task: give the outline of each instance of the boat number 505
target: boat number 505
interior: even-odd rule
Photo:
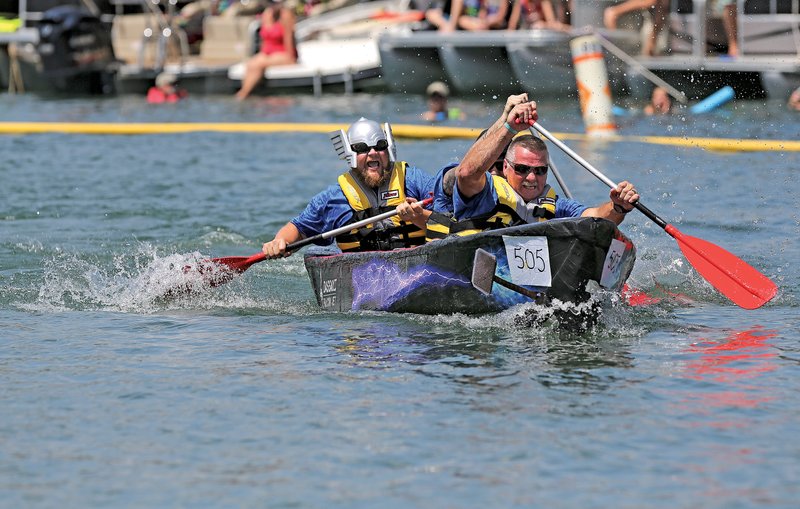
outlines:
[[[547,237],[525,237],[503,236],[511,279],[515,284],[545,287],[551,286],[551,271]]]
[[[514,254],[514,261],[517,265],[518,269],[536,270],[542,273],[547,267],[546,262],[542,256],[543,248],[537,248],[533,250],[519,246],[513,248]]]

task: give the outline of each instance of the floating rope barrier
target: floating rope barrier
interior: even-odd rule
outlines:
[[[200,132],[261,133],[324,133],[348,127],[343,124],[255,123],[70,123],[48,122],[0,122],[0,134],[39,134],[48,133],[114,135],[174,134]],[[618,135],[603,138],[602,142],[630,142],[700,148],[708,150],[728,152],[763,151],[800,151],[800,141],[720,138],[650,136],[631,136]],[[392,124],[393,133],[398,137],[413,139],[465,139],[474,140],[482,129],[476,128],[413,125],[407,124]],[[560,139],[597,142],[597,139],[578,133],[555,133]]]

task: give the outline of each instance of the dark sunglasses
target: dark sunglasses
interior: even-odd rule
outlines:
[[[355,153],[360,154],[368,153],[371,149],[375,149],[377,151],[385,151],[388,147],[388,140],[379,140],[374,146],[370,146],[366,143],[362,142],[351,144],[351,148]]]
[[[546,175],[548,171],[549,167],[548,165],[540,166],[533,166],[522,164],[518,164],[512,163],[506,159],[506,160],[513,169],[517,175],[523,177],[527,177],[528,174],[532,172],[538,176]]]

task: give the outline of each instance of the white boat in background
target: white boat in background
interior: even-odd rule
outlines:
[[[575,28],[571,33],[549,30],[469,32],[391,32],[380,35],[379,44],[384,78],[390,91],[421,94],[431,81],[444,81],[462,95],[493,95],[525,90],[539,97],[574,92],[575,84],[569,42],[573,37],[595,31],[623,51],[623,58],[606,51],[606,62],[612,94],[616,96],[630,92],[637,96],[648,96],[653,84],[643,76],[642,68],[649,69],[691,98],[701,98],[727,85],[733,86],[739,98],[762,97],[766,94],[785,98],[800,82],[800,1],[738,0],[739,57],[728,57],[720,43],[725,41],[721,20],[707,14],[706,2],[702,0],[673,0],[663,56],[641,57],[641,48],[643,17],[641,13],[630,14],[620,19],[618,30],[605,30],[602,26],[603,8],[619,2],[603,0],[572,0],[572,23]]]
[[[737,0],[739,56],[727,57],[724,46],[726,42],[720,20],[710,15],[705,0],[672,0],[669,25],[660,57],[640,56],[642,16],[639,12],[619,19],[619,30],[608,31],[601,28],[604,8],[617,2],[610,0],[572,0],[572,33],[539,29],[532,30],[441,33],[422,29],[421,12],[409,10],[410,0],[381,0],[356,3],[301,19],[295,26],[299,61],[293,65],[269,68],[255,93],[269,94],[279,90],[315,93],[390,90],[395,92],[421,94],[432,81],[445,81],[460,95],[487,96],[529,91],[537,97],[569,95],[575,88],[569,40],[592,29],[623,51],[605,54],[612,95],[618,96],[630,92],[639,97],[647,96],[653,85],[645,77],[649,70],[691,98],[701,98],[729,84],[735,89],[737,98],[775,96],[785,100],[793,89],[800,86],[800,0]],[[239,87],[245,61],[256,51],[258,22],[257,16],[207,16],[203,22],[204,41],[191,49],[176,16],[177,3],[173,0],[106,0],[100,10],[95,2],[71,0],[76,10],[90,7],[80,37],[54,37],[67,29],[44,12],[53,1],[20,0],[17,12],[16,29],[0,31],[0,84],[24,91],[54,90],[67,93],[145,93],[162,70],[174,73],[190,93],[233,94]],[[62,42],[82,43],[92,38],[94,47],[69,47]]]
[[[324,89],[334,88],[349,94],[356,90],[378,89],[383,87],[381,76],[381,63],[376,41],[370,38],[352,39],[312,40],[297,43],[298,59],[297,64],[271,67],[265,72],[265,80],[259,85],[258,90],[265,91],[272,91],[280,89],[305,89],[313,91],[315,95],[321,95]],[[237,89],[244,75],[246,63],[240,62],[228,68],[227,75]]]
[[[428,84],[434,81],[446,81],[461,95],[487,95],[517,93],[522,89],[540,97],[575,92],[575,82],[569,43],[573,36],[569,33],[557,30],[536,29],[519,31],[458,32],[447,33],[428,31],[384,34],[378,39],[384,78],[390,91],[406,93],[423,93]],[[606,34],[618,45],[631,51],[638,45],[638,34],[630,31],[613,31]],[[620,64],[609,68],[609,78],[613,91],[622,92],[626,82],[621,72],[610,72],[621,69]]]
[[[170,15],[159,17],[159,13],[145,12],[139,15],[127,15],[115,17],[115,47],[127,62],[120,70],[118,81],[122,92],[143,92],[158,72],[167,71],[179,76],[181,86],[191,93],[208,93],[231,94],[239,88],[247,59],[257,51],[259,20],[257,16],[238,17],[208,16],[203,23],[203,38],[198,55],[189,55],[176,31],[171,29]],[[383,89],[380,73],[381,65],[378,51],[376,34],[393,28],[403,16],[387,17],[386,13],[401,13],[409,2],[401,0],[382,0],[351,5],[300,20],[294,28],[298,57],[297,64],[271,67],[265,73],[265,78],[254,91],[255,95],[287,90],[319,94],[326,90],[348,93],[359,90]],[[151,34],[152,41],[141,34]]]
[[[791,92],[800,85],[800,3],[796,0],[736,0],[739,56],[729,57],[725,52],[727,43],[721,18],[715,17],[711,11],[711,2],[692,0],[671,0],[668,46],[662,55],[648,58],[637,57],[640,63],[689,95],[701,98],[727,85],[734,86],[737,98],[774,97],[786,100]],[[631,68],[629,73],[634,90],[643,83],[636,69]]]
[[[638,54],[641,38],[637,30],[606,30],[602,28],[602,10],[613,2],[573,0],[572,23],[583,28],[572,32],[546,29],[514,30],[498,30],[475,32],[399,31],[381,34],[379,44],[384,78],[389,89],[396,92],[422,93],[431,81],[445,81],[461,95],[489,95],[515,93],[523,90],[538,96],[558,96],[575,93],[576,85],[569,42],[579,32],[583,35],[592,30],[597,30],[627,53]],[[627,94],[626,67],[612,55],[607,55],[609,83],[614,94]]]
[[[415,17],[403,15],[408,9],[408,0],[380,0],[347,6],[307,18],[297,23],[295,33],[297,43],[298,59],[297,64],[271,67],[265,73],[265,79],[255,91],[271,91],[283,89],[304,89],[319,95],[325,90],[349,93],[366,90],[381,90],[385,88],[381,72],[381,62],[377,41],[377,34],[391,31],[401,24],[413,21]],[[237,89],[244,75],[245,63],[241,62],[229,67],[228,76]]]

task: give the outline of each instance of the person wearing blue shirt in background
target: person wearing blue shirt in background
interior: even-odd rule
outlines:
[[[425,223],[430,212],[416,202],[427,198],[433,188],[433,178],[417,168],[396,160],[396,150],[389,123],[382,125],[362,117],[350,126],[347,132],[343,130],[329,133],[339,156],[349,162],[350,170],[339,176],[337,185],[331,186],[314,196],[303,212],[280,229],[273,240],[264,244],[262,249],[269,259],[287,255],[286,246],[290,243],[336,229],[396,208],[399,214],[390,218],[338,236],[335,242],[344,251],[389,250],[423,244],[425,240]],[[317,241],[320,246],[332,243],[331,238]]]
[[[624,181],[610,191],[610,201],[595,207],[588,207],[572,199],[558,197],[547,183],[548,165],[548,151],[543,141],[531,135],[522,135],[513,140],[509,146],[503,165],[503,178],[489,174],[485,169],[495,161],[503,149],[521,130],[529,128],[537,119],[536,103],[532,101],[518,104],[509,112],[504,112],[487,133],[472,146],[456,169],[456,182],[453,193],[454,215],[457,221],[450,231],[462,235],[484,230],[563,217],[601,217],[620,224],[639,199],[639,195],[631,183]]]

